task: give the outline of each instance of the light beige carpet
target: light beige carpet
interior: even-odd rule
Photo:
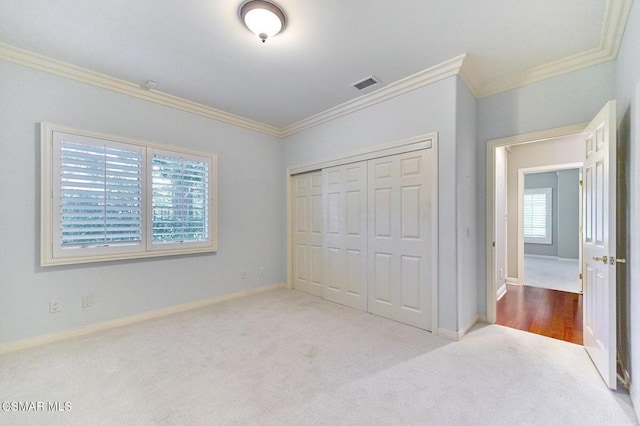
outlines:
[[[280,424],[293,425],[308,424],[557,425],[636,425],[628,395],[607,390],[582,347],[499,326],[477,326],[460,342],[447,341],[422,330],[347,308],[295,291],[279,290],[88,336],[0,356],[0,402],[31,401],[70,403],[70,411],[0,412],[0,424],[97,425],[154,424],[169,425]]]

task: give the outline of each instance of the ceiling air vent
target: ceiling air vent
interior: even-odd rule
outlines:
[[[359,90],[363,90],[372,86],[380,83],[380,81],[376,77],[371,75],[362,80],[352,84],[350,85],[352,86]]]

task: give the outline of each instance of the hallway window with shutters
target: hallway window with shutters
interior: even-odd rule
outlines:
[[[523,211],[524,242],[538,244],[552,244],[552,188],[542,188],[538,189],[527,189],[524,192]]]

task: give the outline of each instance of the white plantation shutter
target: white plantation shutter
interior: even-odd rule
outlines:
[[[43,122],[41,126],[41,203],[40,262],[42,266],[58,265],[183,254],[213,252],[217,250],[217,187],[216,183],[217,161],[215,154],[183,150],[179,147],[164,146],[144,141],[68,128]]]
[[[211,161],[207,158],[183,155],[166,151],[152,150],[151,160],[152,210],[152,226],[151,239],[152,245],[164,245],[206,242],[210,240],[209,230],[210,210],[209,199],[209,189]]]
[[[81,248],[103,248],[123,246],[139,246],[142,240],[143,196],[142,179],[143,155],[139,147],[107,141],[95,140],[85,140],[75,135],[59,133],[55,137],[55,150],[58,161],[54,178],[59,180],[55,193],[56,223],[57,233],[54,237],[59,255],[66,249]]]
[[[524,192],[523,215],[523,222],[525,243],[529,243],[552,244],[552,188],[542,188],[540,189],[528,189]]]

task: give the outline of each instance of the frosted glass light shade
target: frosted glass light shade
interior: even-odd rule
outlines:
[[[267,38],[278,34],[283,28],[286,22],[286,18],[283,11],[276,4],[263,0],[253,0],[245,3],[241,6],[240,13],[241,18],[246,26],[264,42]]]

